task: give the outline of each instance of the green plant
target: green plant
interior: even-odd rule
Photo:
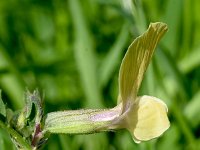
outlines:
[[[163,102],[157,98],[150,96],[138,96],[138,92],[145,72],[149,64],[156,46],[164,34],[167,30],[167,25],[158,21],[157,23],[151,23],[147,31],[132,42],[127,51],[123,60],[122,61],[119,73],[119,89],[118,104],[116,107],[109,109],[86,109],[51,112],[44,116],[43,111],[43,103],[40,97],[38,90],[34,91],[32,94],[27,91],[25,95],[25,106],[20,112],[13,112],[3,104],[2,99],[0,102],[0,127],[6,130],[10,135],[13,142],[18,149],[33,150],[39,149],[47,140],[52,133],[79,134],[86,134],[107,131],[111,131],[125,128],[130,131],[133,139],[136,143],[149,140],[158,137],[168,129],[170,125],[167,115],[167,107],[164,102]]]

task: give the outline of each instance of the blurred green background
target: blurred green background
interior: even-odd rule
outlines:
[[[200,32],[200,1],[196,0],[157,0],[153,1],[147,0],[46,0],[0,0],[0,87],[3,92],[3,99],[6,104],[15,110],[22,108],[24,104],[23,93],[26,88],[33,90],[38,87],[45,97],[45,109],[46,113],[52,111],[70,109],[89,108],[102,108],[115,107],[118,94],[118,73],[121,61],[131,41],[146,30],[150,22],[162,21],[168,24],[169,30],[158,46],[144,79],[140,91],[141,95],[147,94],[158,97],[167,103],[169,110],[169,116],[171,123],[170,129],[160,138],[139,144],[134,143],[128,131],[123,130],[113,133],[102,133],[87,135],[52,135],[44,149],[53,150],[148,150],[181,150],[200,149]],[[2,130],[0,130],[0,150],[14,149],[8,135]]]

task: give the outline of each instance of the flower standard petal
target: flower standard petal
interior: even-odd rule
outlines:
[[[167,25],[163,23],[159,22],[157,23],[151,23],[147,31],[143,34],[134,40],[130,46],[129,47],[126,53],[124,58],[123,58],[119,73],[119,93],[121,97],[123,104],[123,109],[122,113],[132,104],[135,100],[137,96],[138,91],[143,78],[143,76],[149,64],[153,54],[155,48],[157,44],[160,40],[161,38],[167,30]]]

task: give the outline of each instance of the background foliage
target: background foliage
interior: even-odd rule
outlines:
[[[154,1],[142,0],[83,0],[27,0],[0,0],[0,88],[2,89],[3,99],[6,104],[15,110],[20,109],[24,105],[23,96],[26,87],[31,90],[37,87],[45,94],[45,112],[68,109],[89,108],[103,108],[115,106],[118,93],[118,72],[122,57],[131,41],[145,30],[150,22],[162,21],[168,24],[169,30],[159,45],[156,51],[151,64],[145,76],[140,93],[156,96],[163,100],[168,104],[171,127],[163,136],[157,139],[137,145],[132,140],[128,132],[123,130],[115,133],[102,133],[91,135],[52,135],[44,149],[52,150],[69,149],[76,150],[80,149],[85,150],[103,150],[130,150],[128,149],[149,150],[160,149],[164,150],[171,149],[176,150],[189,149],[198,149],[200,141],[200,62],[200,16],[198,11],[200,10],[200,1],[196,0],[158,0]],[[7,133],[0,129],[0,150],[14,149]]]

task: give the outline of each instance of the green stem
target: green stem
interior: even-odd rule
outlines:
[[[26,142],[20,134],[13,129],[8,126],[0,120],[0,127],[6,130],[18,143],[18,144],[26,150],[32,150],[31,146]]]

